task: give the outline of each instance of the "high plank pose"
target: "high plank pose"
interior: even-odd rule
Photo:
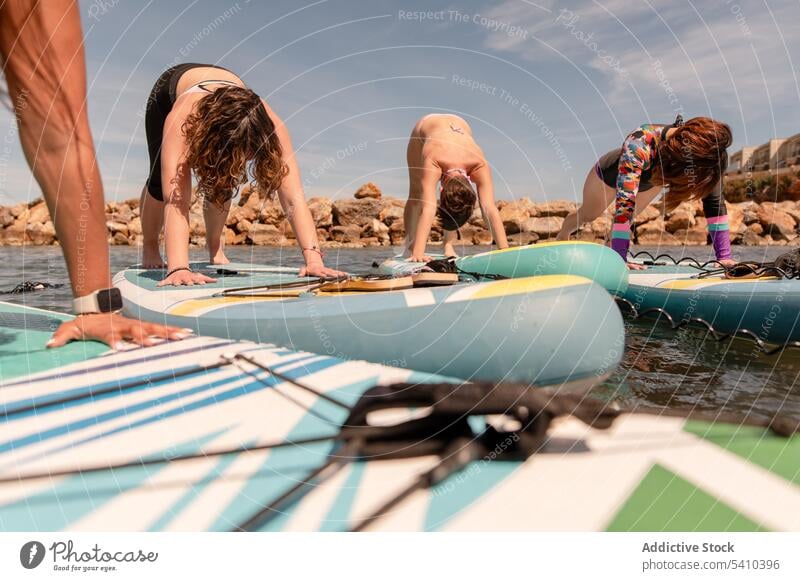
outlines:
[[[106,226],[104,195],[88,118],[84,48],[78,2],[71,0],[18,0],[0,3],[0,51],[9,97],[17,120],[22,149],[45,198],[67,266],[73,295],[73,310],[78,317],[59,326],[47,347],[57,347],[74,340],[98,340],[116,348],[123,340],[149,345],[152,337],[180,339],[189,335],[187,331],[173,327],[143,322],[118,315],[122,303],[118,291],[112,288]]]
[[[727,125],[709,118],[700,117],[684,122],[679,115],[675,123],[668,125],[643,124],[626,138],[621,148],[615,149],[602,156],[589,172],[584,185],[582,206],[565,219],[557,239],[566,240],[582,224],[597,219],[614,201],[615,205],[610,244],[626,262],[630,241],[631,225],[635,216],[645,208],[664,190],[667,208],[674,208],[682,202],[695,199],[702,200],[709,233],[718,261],[726,265],[732,265],[727,211],[722,192],[722,178],[728,163],[727,148],[732,144],[732,133]],[[631,269],[643,268],[638,265],[629,263]]]
[[[222,236],[231,201],[240,186],[252,180],[255,188],[267,195],[277,191],[279,200],[294,231],[306,263],[299,276],[337,276],[343,273],[325,267],[317,238],[315,225],[305,200],[299,171],[287,128],[271,108],[234,73],[218,66],[187,62],[168,69],[157,80],[148,99],[145,121],[150,162],[150,173],[142,194],[141,209],[143,236],[143,262],[146,267],[160,268],[164,266],[159,249],[159,238],[163,225],[166,251],[167,274],[159,285],[189,285],[215,282],[212,278],[191,270],[189,263],[189,213],[192,191],[192,173],[197,178],[197,194],[202,197],[209,260],[215,264],[226,264]]]
[[[456,115],[444,114],[430,114],[420,119],[415,126],[410,137],[407,150],[407,160],[409,175],[409,198],[404,211],[406,238],[404,255],[412,261],[430,261],[425,252],[432,225],[437,217],[444,231],[444,254],[454,256],[458,230],[471,217],[477,200],[498,249],[507,248],[508,244],[501,218],[495,204],[491,170],[482,151],[473,139],[471,128],[466,121]],[[437,185],[441,188],[437,205]]]

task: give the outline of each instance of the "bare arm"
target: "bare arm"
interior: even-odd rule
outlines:
[[[189,214],[192,190],[190,169],[185,161],[185,140],[182,134],[183,107],[176,107],[168,116],[165,124],[161,154],[162,178],[164,201],[164,233],[168,275],[159,285],[184,285],[203,284],[207,282],[215,282],[215,279],[189,271]]]
[[[276,127],[276,133],[280,141],[283,152],[283,158],[289,171],[278,188],[278,197],[284,212],[291,224],[301,250],[306,266],[302,271],[300,275],[321,276],[340,276],[344,273],[325,267],[316,232],[316,226],[305,199],[300,173],[290,135],[284,123],[270,108],[262,99],[263,105]]]
[[[503,249],[508,247],[508,243],[504,227],[495,203],[493,184],[490,167],[485,164],[473,172],[472,178],[476,185],[478,190],[478,199],[484,219],[489,229],[498,248]]]
[[[426,163],[419,175],[419,197],[408,201],[416,206],[417,218],[413,233],[407,233],[408,240],[412,240],[411,255],[410,260],[419,262],[424,261],[426,257],[425,252],[429,236],[436,214],[436,186],[442,171],[432,163]]]

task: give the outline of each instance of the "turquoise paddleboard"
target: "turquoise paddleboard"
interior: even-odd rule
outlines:
[[[293,531],[348,530],[440,465],[439,457],[425,455],[402,459],[342,461],[328,474],[310,478],[315,469],[342,456],[328,436],[336,435],[352,404],[373,387],[402,381],[423,387],[446,379],[412,371],[250,343],[200,337],[102,356],[106,348],[92,343],[76,344],[61,353],[76,360],[53,367],[54,359],[41,357],[48,334],[18,321],[61,320],[64,316],[0,303],[0,324],[6,344],[28,345],[0,357],[0,531],[226,531],[251,523],[248,529]],[[537,453],[526,460],[504,459],[505,447],[475,459],[431,488],[419,487],[368,526],[368,530],[407,531],[434,530],[554,530],[711,531],[800,530],[800,475],[797,470],[800,438],[784,439],[761,428],[643,415],[620,416],[609,430],[596,430],[570,417],[555,421]],[[306,482],[310,484],[267,518],[253,520],[282,495]],[[6,365],[5,357],[29,360],[29,374],[21,375]],[[390,424],[421,415],[419,408],[378,420]]]
[[[560,274],[570,274],[587,278],[595,282],[612,293],[623,292],[627,286],[628,270],[625,264],[613,250],[600,244],[569,241],[571,242],[549,242],[492,251],[461,257],[454,260],[463,280],[479,280],[483,277],[495,275],[511,278]],[[379,267],[381,273],[402,275],[419,271],[425,268],[425,263],[410,262],[399,256],[384,261]],[[444,255],[430,255],[435,259],[443,259]]]
[[[242,268],[226,266],[227,275],[217,275],[218,268],[198,263],[194,267],[219,278],[217,283],[191,287],[157,287],[164,272],[131,268],[118,274],[113,282],[123,293],[126,312],[136,317],[191,328],[203,335],[269,342],[292,348],[345,358],[361,359],[466,379],[511,380],[543,384],[572,384],[608,375],[617,366],[625,346],[622,318],[607,291],[585,278],[571,275],[530,277],[499,281],[381,292],[304,292],[300,289],[275,290],[274,285],[298,282],[295,274],[267,272],[263,267]]]
[[[771,277],[756,279],[726,279],[723,274],[700,277],[698,269],[690,266],[662,265],[651,265],[645,270],[630,272],[628,290],[622,295],[640,312],[653,308],[663,309],[678,323],[698,318],[710,323],[716,331],[728,334],[745,330],[762,341],[779,344],[800,340],[800,280]]]

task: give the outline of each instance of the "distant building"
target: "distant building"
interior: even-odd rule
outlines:
[[[729,166],[726,175],[776,170],[787,168],[800,164],[800,133],[788,138],[776,138],[758,146],[746,146],[730,156]]]
[[[752,146],[746,146],[730,156],[727,173],[738,173],[752,171],[750,163],[752,155],[756,148]]]
[[[777,155],[778,161],[777,168],[800,165],[800,133],[785,140],[780,147]]]

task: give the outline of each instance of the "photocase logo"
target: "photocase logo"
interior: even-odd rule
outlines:
[[[33,569],[40,565],[45,556],[45,547],[41,542],[35,541],[29,541],[23,545],[20,551],[20,561],[23,567],[27,569]]]

